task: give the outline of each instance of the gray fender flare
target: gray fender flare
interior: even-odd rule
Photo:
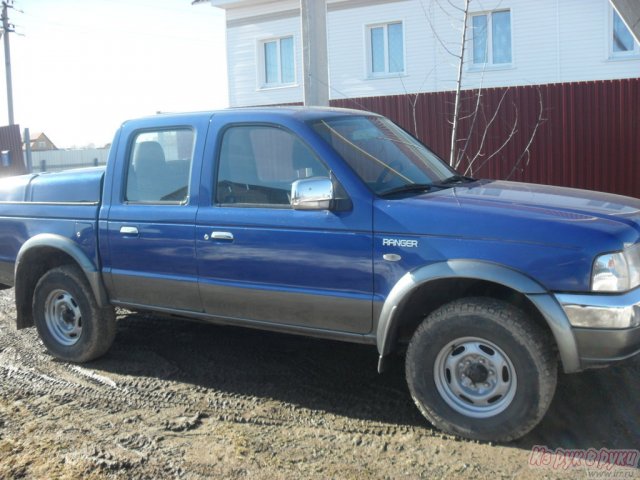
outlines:
[[[436,280],[461,278],[482,280],[503,285],[525,295],[540,312],[550,328],[557,345],[565,372],[579,371],[580,367],[577,345],[568,318],[554,296],[535,280],[524,274],[506,266],[484,261],[459,259],[431,264],[406,273],[392,288],[383,305],[377,325],[376,338],[378,351],[380,355],[379,370],[382,370],[382,359],[392,351],[396,338],[396,333],[400,320],[398,315],[403,303],[417,287]]]
[[[83,271],[88,281],[97,303],[100,308],[105,307],[109,305],[108,297],[102,279],[100,272],[96,266],[80,247],[70,239],[60,235],[52,234],[40,234],[31,238],[24,243],[18,252],[15,264],[15,282],[17,288],[19,278],[22,273],[21,269],[24,268],[24,258],[27,253],[36,249],[45,247],[59,250],[70,256],[79,266]]]

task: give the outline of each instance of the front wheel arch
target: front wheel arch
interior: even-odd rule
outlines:
[[[376,339],[379,356],[378,371],[384,371],[385,357],[395,350],[401,340],[400,333],[407,322],[413,322],[413,329],[417,328],[424,316],[447,302],[471,295],[494,296],[493,293],[478,293],[480,288],[496,293],[495,298],[505,300],[521,308],[526,309],[533,321],[537,321],[551,332],[565,373],[580,371],[580,363],[577,346],[569,320],[554,296],[532,278],[509,267],[490,262],[467,259],[458,259],[433,264],[408,272],[394,285],[383,305],[377,322]],[[434,291],[438,292],[435,301],[428,305],[429,310],[411,313],[411,305],[424,307],[425,299]],[[467,285],[475,285],[469,291],[465,290]]]

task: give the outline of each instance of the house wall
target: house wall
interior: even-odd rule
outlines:
[[[264,4],[246,8],[227,10],[227,44],[229,87],[229,102],[231,106],[244,106],[278,104],[299,101],[302,97],[302,53],[299,1],[294,0],[278,2],[278,11],[274,12],[273,4]],[[259,68],[261,64],[260,57],[261,40],[285,36],[293,35],[294,43],[296,83],[288,86],[265,88],[261,88]]]
[[[460,48],[460,14],[445,1],[425,0],[391,0],[387,2],[328,1],[328,43],[331,99],[402,94],[406,93],[447,91],[455,89],[456,61],[442,46],[453,49]],[[608,0],[486,0],[471,2],[471,13],[499,8],[511,10],[513,64],[506,68],[473,69],[468,63],[464,65],[463,88],[511,86],[640,77],[640,55],[632,59],[615,60],[609,59],[610,39],[610,8]],[[227,10],[227,28],[230,101],[231,106],[260,105],[297,102],[302,100],[299,2],[286,0]],[[366,61],[366,26],[374,23],[403,20],[406,74],[385,78],[368,79]],[[258,70],[260,64],[259,39],[294,34],[296,61],[296,85],[269,89],[260,89]],[[451,0],[461,6],[462,0]]]

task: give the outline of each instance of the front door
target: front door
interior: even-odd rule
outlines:
[[[297,179],[311,177],[330,177],[329,169],[296,134],[277,126],[266,124],[235,124],[225,129],[220,135],[217,170],[208,181],[213,185],[212,200],[198,211],[196,239],[201,296],[206,313],[220,317],[361,334],[370,332],[372,324],[372,242],[370,210],[355,212],[352,206],[332,211],[300,211],[291,209],[289,201],[291,183]]]

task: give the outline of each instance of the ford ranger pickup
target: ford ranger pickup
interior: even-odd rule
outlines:
[[[17,329],[35,326],[49,353],[63,361],[87,362],[107,353],[116,333],[115,307],[176,317],[368,344],[376,347],[380,372],[394,351],[405,354],[407,388],[420,411],[437,429],[466,438],[507,441],[523,436],[542,419],[554,395],[559,368],[568,374],[626,359],[640,352],[640,199],[589,191],[513,182],[471,179],[455,172],[425,146],[385,117],[361,111],[317,108],[282,107],[157,116],[124,122],[115,135],[106,167],[7,178],[0,181],[0,287],[15,287]]]

